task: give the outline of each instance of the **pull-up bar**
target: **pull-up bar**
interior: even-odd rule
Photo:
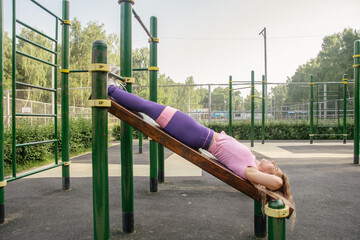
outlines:
[[[132,11],[132,12],[134,16],[138,21],[145,31],[146,33],[149,37],[149,38],[153,39],[152,35],[151,34],[142,21],[139,16],[133,8]]]

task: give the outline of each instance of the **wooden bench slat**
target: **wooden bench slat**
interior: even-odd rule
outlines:
[[[149,137],[187,160],[231,186],[257,201],[261,203],[261,192],[265,193],[268,201],[275,199],[282,199],[290,208],[290,212],[292,213],[295,207],[279,192],[274,192],[263,188],[259,188],[248,181],[242,178],[234,173],[216,160],[209,157],[179,141],[158,127],[144,120],[140,114],[130,111],[119,104],[114,99],[110,98],[111,102],[111,106],[108,110],[111,114],[143,133]]]

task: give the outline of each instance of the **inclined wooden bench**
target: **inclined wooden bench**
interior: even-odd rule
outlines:
[[[111,106],[108,110],[109,112],[118,118],[154,140],[170,150],[184,158],[212,175],[245,194],[251,198],[261,203],[261,193],[266,194],[267,202],[276,199],[281,199],[290,209],[290,215],[294,210],[294,206],[279,192],[274,192],[263,188],[259,188],[248,181],[242,178],[234,173],[216,160],[209,157],[199,151],[192,148],[184,144],[168,134],[159,127],[144,120],[140,114],[130,111],[117,103],[114,99],[110,98],[111,102]]]

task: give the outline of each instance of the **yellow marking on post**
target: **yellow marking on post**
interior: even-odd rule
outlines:
[[[71,25],[71,24],[70,20],[63,20],[62,23],[66,25]]]
[[[107,99],[90,99],[89,102],[89,106],[92,107],[111,107],[111,101]]]
[[[127,83],[131,83],[132,85],[135,81],[135,78],[131,77],[122,77],[126,80],[123,82]]]
[[[309,134],[310,138],[311,137],[315,136],[315,134]]]
[[[5,180],[0,182],[0,187],[5,187],[7,185],[7,181]]]
[[[68,69],[60,69],[60,73],[70,73],[70,70]]]
[[[285,208],[281,209],[273,209],[268,206],[268,204],[266,204],[265,207],[265,214],[270,217],[277,218],[284,218],[288,216],[289,216],[289,207],[285,205]]]
[[[311,84],[315,84],[312,82],[308,83]]]
[[[154,42],[155,43],[159,43],[159,38],[156,38],[152,37],[154,38],[149,38],[148,41],[149,43]]]
[[[360,58],[360,54],[356,54],[358,55],[354,55],[353,58]]]
[[[69,162],[62,162],[64,166],[70,166],[71,165],[71,161],[67,161]]]
[[[159,67],[155,66],[150,66],[152,67],[148,67],[148,71],[159,71]]]
[[[88,71],[91,72],[110,72],[111,66],[110,68],[110,64],[94,63],[95,64],[90,64],[88,68],[89,68]]]
[[[133,6],[135,4],[134,0],[119,0],[118,3],[119,4],[121,4],[123,2],[128,2],[132,4]]]
[[[356,68],[360,66],[360,64],[357,64],[353,65],[354,68]]]

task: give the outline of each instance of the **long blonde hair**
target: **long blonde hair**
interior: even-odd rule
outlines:
[[[283,174],[281,177],[283,181],[283,183],[282,187],[275,191],[280,193],[293,205],[294,209],[294,210],[291,216],[291,220],[292,230],[293,230],[295,225],[296,219],[296,215],[295,204],[291,191],[290,182],[286,174]],[[264,215],[264,207],[266,203],[267,199],[266,194],[264,191],[260,191],[262,202],[262,211]]]

